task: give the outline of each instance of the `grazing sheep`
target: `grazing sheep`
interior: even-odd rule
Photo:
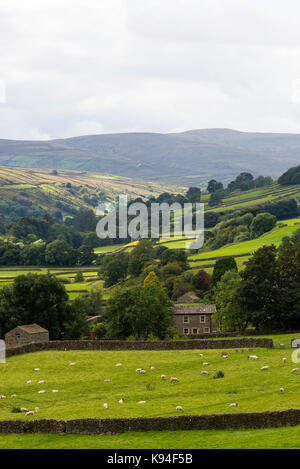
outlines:
[[[247,359],[258,360],[260,359],[255,355],[251,355],[247,357],[249,358]]]
[[[104,409],[108,409],[108,404],[106,403],[104,403],[103,407],[104,405]]]
[[[7,396],[1,395],[0,394],[0,399],[5,399],[6,397]]]
[[[199,357],[202,358],[203,358],[204,355],[203,354],[199,354]]]
[[[46,381],[42,380],[37,383],[39,384],[45,384],[45,382]]]
[[[70,366],[75,366],[77,364],[75,363],[70,363]]]
[[[286,346],[284,344],[280,344],[280,347],[284,348]]]
[[[162,380],[165,380],[166,379],[166,375],[162,374],[161,377]]]
[[[269,366],[263,366],[261,369],[261,371],[264,371],[269,370]]]
[[[16,398],[17,396],[18,395],[15,394],[11,395],[11,398]]]
[[[33,381],[29,380],[28,379],[27,384],[31,384],[32,382]]]
[[[60,391],[56,390],[52,390],[53,393],[58,393]]]
[[[299,368],[294,368],[292,371],[292,373],[298,373],[299,372]]]
[[[40,369],[38,368],[34,368],[34,371],[40,371]]]
[[[42,390],[38,392],[38,394],[42,394],[46,392],[45,390]]]
[[[175,377],[171,377],[170,379],[171,383],[175,382],[179,382],[179,379]]]
[[[146,404],[147,401],[139,401],[138,404]]]
[[[231,407],[238,407],[238,404],[236,403],[232,403],[228,406]]]
[[[176,411],[181,412],[185,411],[184,410],[182,406],[177,406],[176,409]]]
[[[154,366],[150,366],[150,370],[153,371],[155,370],[155,367]]]
[[[37,407],[35,407],[35,412],[38,413],[39,412],[39,408]]]
[[[23,412],[28,412],[28,409],[26,408],[20,408],[20,411]]]
[[[228,355],[222,355],[223,360],[224,359],[228,359]]]
[[[34,411],[29,411],[24,415],[27,416],[33,416],[34,415]]]
[[[201,371],[202,372],[199,374],[204,375],[208,376],[210,374],[206,371]]]
[[[284,393],[284,388],[280,388],[280,392],[283,393]]]
[[[119,401],[119,404],[123,404],[124,402],[123,398],[122,400],[121,398]]]
[[[136,369],[136,372],[141,372],[142,370],[143,369],[140,368]]]
[[[116,367],[121,367],[122,365],[122,363],[118,363],[117,365],[116,363]]]
[[[209,364],[210,363],[207,362],[203,363],[203,366],[209,366]]]
[[[105,379],[104,382],[109,383],[113,381],[110,379]]]
[[[146,373],[146,371],[142,369],[140,370],[140,374],[145,375]]]

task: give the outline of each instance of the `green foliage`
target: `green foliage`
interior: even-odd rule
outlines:
[[[215,373],[213,377],[213,379],[221,379],[225,377],[225,375],[223,371],[219,371]]]
[[[125,280],[128,274],[128,266],[129,258],[128,254],[124,253],[115,254],[104,256],[100,272],[101,272],[105,282],[104,285],[105,287],[109,287],[118,283]]]
[[[248,322],[247,316],[241,306],[239,300],[239,291],[241,284],[241,276],[234,270],[230,270],[225,273],[217,284],[215,291],[215,302],[217,310],[213,318],[218,322],[220,330],[229,332],[236,331],[241,331],[247,328]]]
[[[74,282],[77,283],[84,282],[84,277],[82,272],[80,271],[75,275]]]
[[[187,192],[186,195],[186,197],[190,203],[200,203],[201,199],[201,189],[196,187],[190,187]]]
[[[107,324],[101,323],[96,323],[92,328],[92,329],[95,333],[95,335],[97,339],[102,339],[105,337],[107,330]]]
[[[146,286],[148,284],[154,284],[160,287],[162,287],[161,283],[158,278],[155,272],[151,271],[147,276],[144,281],[144,286]]]
[[[291,168],[287,171],[281,176],[279,177],[278,182],[279,184],[284,185],[293,185],[300,184],[300,164],[299,166],[293,167]]]
[[[250,227],[251,233],[252,238],[257,238],[264,234],[265,233],[272,230],[276,225],[276,217],[268,213],[259,213],[253,220]]]
[[[74,265],[76,261],[76,253],[74,249],[66,242],[58,239],[47,245],[45,255],[45,260],[47,265],[51,265],[64,266]]]
[[[215,264],[213,272],[211,279],[210,286],[210,287],[211,294],[213,297],[215,289],[218,283],[226,272],[229,271],[233,271],[237,272],[238,271],[236,262],[234,258],[232,257],[222,259],[218,259]]]

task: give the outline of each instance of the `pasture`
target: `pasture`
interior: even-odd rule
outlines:
[[[283,349],[274,349],[228,350],[228,359],[222,358],[220,350],[152,351],[134,351],[92,352],[88,351],[48,352],[41,352],[8,358],[6,364],[0,364],[0,394],[7,397],[0,400],[0,419],[27,419],[23,413],[16,414],[12,412],[14,407],[24,407],[30,410],[39,407],[39,412],[32,418],[49,418],[62,419],[83,418],[152,417],[177,415],[176,406],[183,406],[183,415],[210,414],[219,414],[231,412],[251,412],[271,410],[281,410],[299,407],[300,373],[292,373],[292,369],[296,366],[291,360],[291,349],[287,347]],[[214,379],[214,375],[219,371],[223,371],[225,378]],[[248,359],[249,354],[260,357],[257,361]],[[136,371],[140,367],[146,371],[145,376]],[[238,403],[238,408],[229,408],[230,403]],[[171,383],[170,377],[177,377],[179,382]],[[269,366],[269,370],[261,371],[262,366]],[[208,376],[201,375],[201,371],[209,372]],[[161,379],[162,374],[166,375],[166,380]],[[285,392],[281,393],[279,388],[284,388]],[[119,404],[120,399],[124,400],[124,404]],[[285,356],[288,363],[282,362]],[[106,402],[109,409],[103,408]],[[151,365],[156,370],[150,371]],[[37,367],[41,371],[33,371]],[[203,363],[210,363],[206,367]],[[145,404],[138,403],[145,400]]]

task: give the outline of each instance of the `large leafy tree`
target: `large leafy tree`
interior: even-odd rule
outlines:
[[[161,339],[167,335],[169,328],[173,323],[174,312],[172,306],[173,304],[168,297],[164,289],[153,283],[149,283],[143,286],[137,286],[129,288],[117,289],[109,300],[107,309],[108,327],[108,334],[112,337],[127,337],[133,335],[138,338],[147,338],[151,333]]]
[[[236,262],[234,258],[232,257],[227,257],[229,258],[219,259],[217,260],[214,267],[213,272],[210,283],[211,298],[213,299],[214,294],[216,286],[223,276],[227,271],[238,271]]]
[[[215,299],[217,311],[215,318],[218,322],[220,329],[224,331],[240,331],[246,329],[248,322],[247,316],[241,306],[239,300],[239,291],[241,284],[241,278],[238,272],[230,270],[226,272],[222,277],[216,288]]]

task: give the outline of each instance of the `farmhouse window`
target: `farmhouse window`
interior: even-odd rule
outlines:
[[[189,334],[189,329],[184,329],[184,334],[187,335]]]
[[[183,321],[183,323],[189,323],[189,317],[188,316],[184,316]]]
[[[200,316],[200,321],[201,323],[205,323],[205,316]]]
[[[204,330],[205,333],[210,333],[210,329],[207,327],[205,327]]]
[[[197,335],[198,333],[198,329],[195,329],[194,327],[193,331],[193,335]]]

